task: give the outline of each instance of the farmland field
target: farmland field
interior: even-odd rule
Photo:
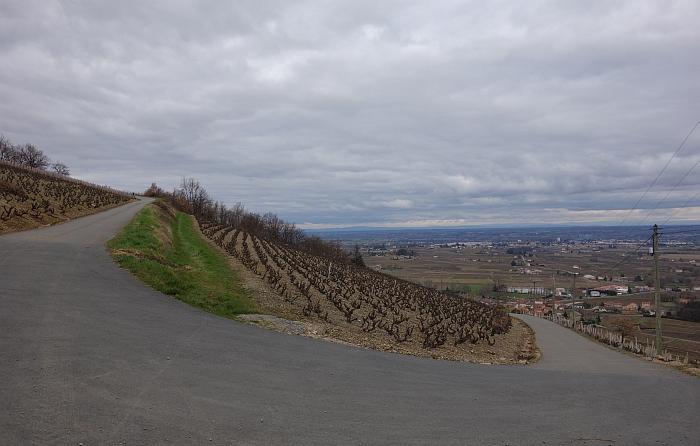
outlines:
[[[410,258],[389,254],[365,257],[367,265],[400,278],[440,289],[450,289],[474,293],[490,293],[496,285],[511,287],[543,287],[549,289],[560,287],[570,289],[573,285],[573,273],[577,274],[576,289],[595,288],[610,282],[603,280],[585,278],[584,276],[605,277],[630,286],[652,285],[653,260],[644,250],[631,254],[629,245],[604,246],[588,244],[573,246],[541,246],[533,249],[531,257],[509,254],[507,246],[420,247],[410,248],[416,254]],[[700,260],[700,253],[697,248],[665,247],[660,262],[662,286],[674,286],[697,283],[700,269],[694,263]]]

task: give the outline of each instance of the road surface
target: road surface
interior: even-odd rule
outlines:
[[[697,445],[700,434],[700,380],[611,351],[544,320],[529,319],[544,355],[540,363],[530,366],[485,366],[401,356],[268,331],[208,314],[147,288],[111,261],[104,245],[145,203],[134,203],[57,226],[0,236],[0,445],[195,444],[218,445],[318,444],[415,445],[623,445]]]

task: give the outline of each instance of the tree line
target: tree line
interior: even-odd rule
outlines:
[[[43,170],[50,170],[62,175],[69,176],[70,172],[69,168],[64,164],[60,162],[51,162],[50,158],[41,150],[32,144],[15,145],[8,139],[4,135],[0,135],[0,161],[3,161],[22,166]]]
[[[193,178],[183,178],[179,186],[171,192],[167,192],[154,183],[144,192],[145,196],[162,198],[170,202],[176,209],[193,215],[201,222],[213,223],[225,227],[232,227],[267,241],[281,244],[299,249],[307,253],[346,263],[354,260],[342,248],[339,244],[322,240],[320,237],[307,235],[293,223],[287,222],[270,212],[261,214],[249,211],[239,202],[229,207],[222,202],[213,199],[199,181]]]

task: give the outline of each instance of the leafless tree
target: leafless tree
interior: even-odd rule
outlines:
[[[198,181],[193,178],[183,178],[178,192],[189,206],[189,212],[199,218],[213,218],[213,203],[209,195],[204,187]]]
[[[19,149],[19,160],[22,165],[38,169],[44,170],[48,167],[50,162],[48,157],[40,150],[35,146],[31,144],[26,144]]]
[[[151,197],[166,197],[166,192],[155,183],[152,183],[150,187],[144,192],[144,196]]]
[[[66,176],[70,176],[70,171],[68,167],[64,164],[59,162],[57,163],[52,163],[51,168],[57,173]]]
[[[227,222],[220,222],[223,224],[228,224],[234,227],[240,227],[241,221],[243,216],[246,212],[244,205],[239,202],[234,204],[232,208],[229,209],[228,218],[231,220]]]
[[[15,162],[16,164],[19,160],[18,157],[19,153],[17,149],[4,135],[0,135],[0,161]]]
[[[180,189],[184,197],[188,202],[192,203],[202,186],[198,181],[193,178],[184,178],[181,180]]]

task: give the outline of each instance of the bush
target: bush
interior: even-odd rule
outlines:
[[[700,301],[692,302],[684,306],[678,311],[677,318],[680,319],[693,322],[700,322]]]

